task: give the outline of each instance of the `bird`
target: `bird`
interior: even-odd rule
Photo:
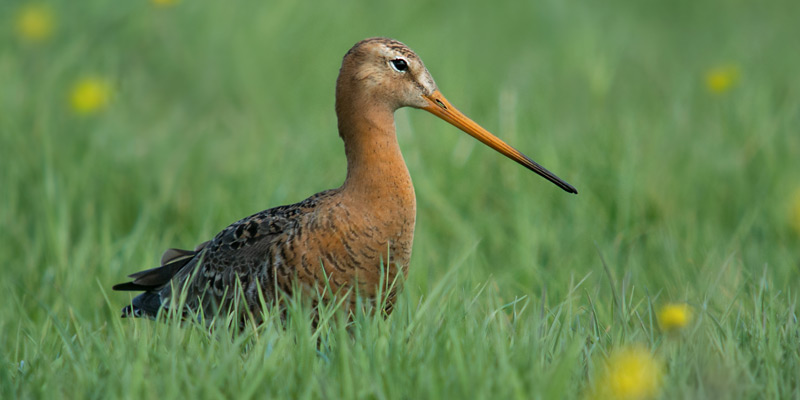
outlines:
[[[393,285],[400,273],[404,279],[408,275],[416,218],[416,198],[411,178],[398,144],[394,120],[394,112],[403,106],[426,110],[570,193],[578,194],[575,188],[474,122],[459,111],[441,94],[431,75],[415,52],[399,41],[377,37],[360,40],[344,55],[336,84],[335,103],[339,134],[343,142],[347,161],[346,177],[340,187],[315,194],[299,203],[267,209],[232,223],[214,237],[191,250],[169,249],[162,254],[160,266],[129,275],[130,281],[112,286],[116,291],[142,291],[122,309],[122,317],[156,317],[161,310],[182,307],[181,313],[192,312],[208,315],[232,310],[239,300],[238,313],[259,316],[265,304],[275,304],[281,295],[291,295],[298,290],[321,301],[329,301],[337,295],[350,299],[345,304],[351,311],[356,304],[355,295],[374,302],[379,295],[385,295],[384,312],[391,312],[400,285]]]

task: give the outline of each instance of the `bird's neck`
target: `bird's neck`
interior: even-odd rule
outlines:
[[[378,207],[403,208],[415,213],[415,200],[412,182],[397,141],[394,120],[394,110],[375,102],[365,101],[355,107],[337,108],[340,135],[344,141],[347,160],[347,176],[342,187],[343,191],[358,199],[368,202],[367,206]]]

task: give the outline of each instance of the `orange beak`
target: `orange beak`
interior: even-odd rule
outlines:
[[[467,117],[450,104],[438,90],[427,96],[423,96],[430,104],[422,108],[451,124],[477,139],[486,145],[543,177],[561,188],[567,192],[577,194],[577,190],[572,186],[500,139],[495,136]]]

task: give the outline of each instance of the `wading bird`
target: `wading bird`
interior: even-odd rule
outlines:
[[[263,298],[272,303],[282,292],[290,295],[294,287],[314,295],[323,293],[323,302],[333,293],[357,292],[362,298],[373,299],[393,282],[398,272],[407,275],[415,225],[416,205],[414,188],[396,138],[393,112],[402,107],[413,107],[429,111],[570,193],[577,193],[576,189],[475,123],[452,106],[440,92],[420,58],[403,43],[385,38],[370,38],[357,43],[344,56],[337,81],[335,103],[339,134],[343,141],[347,160],[347,175],[341,187],[316,194],[298,203],[266,210],[232,223],[213,239],[190,250],[169,249],[162,255],[160,267],[132,274],[132,281],[114,286],[114,290],[143,291],[123,311],[123,317],[154,317],[160,310],[176,303],[181,290],[185,290],[184,308],[206,314],[228,309],[236,301],[243,300],[243,311],[259,315]],[[394,287],[387,295],[385,309],[390,312],[395,292]],[[354,296],[349,296],[349,308],[354,306]]]

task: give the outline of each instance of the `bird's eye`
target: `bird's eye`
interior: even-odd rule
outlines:
[[[391,65],[393,69],[399,72],[404,72],[408,70],[408,65],[406,61],[403,59],[399,58],[390,61],[390,65]]]

